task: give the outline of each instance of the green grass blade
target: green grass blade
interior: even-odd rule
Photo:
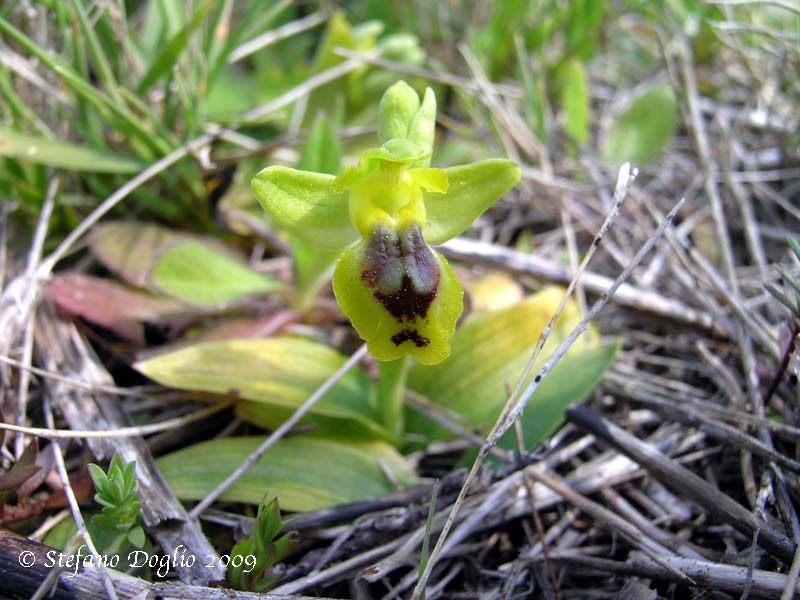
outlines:
[[[132,173],[140,171],[143,167],[142,163],[136,159],[116,155],[106,150],[100,151],[70,143],[22,133],[6,129],[0,129],[0,156],[12,157],[21,160],[79,171],[114,173]]]
[[[102,84],[105,89],[113,94],[113,91],[116,87],[117,82],[105,51],[102,46],[96,34],[95,28],[90,24],[83,8],[77,0],[72,0],[72,2],[80,30],[86,42],[90,57],[99,82]]]
[[[169,42],[154,60],[140,82],[136,92],[143,95],[161,78],[171,72],[172,68],[180,55],[186,47],[193,33],[202,23],[212,4],[210,0],[204,0],[195,12],[191,19]]]
[[[440,483],[438,479],[434,483],[431,496],[429,510],[425,525],[425,532],[421,549],[418,573],[418,577],[422,577],[428,562],[430,540],[433,521]],[[426,600],[426,592],[423,588],[419,597],[422,600]]]
[[[86,80],[79,74],[61,57],[43,49],[30,38],[7,21],[0,17],[0,32],[7,35],[54,73],[71,89],[82,98],[94,106],[100,115],[113,126],[125,132],[129,137],[133,136],[148,147],[161,154],[167,154],[173,149],[147,129],[141,118],[131,113],[123,104],[116,102]],[[145,160],[151,157],[141,156]]]

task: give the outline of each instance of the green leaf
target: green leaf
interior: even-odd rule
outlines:
[[[138,548],[142,548],[145,543],[145,532],[141,526],[137,526],[129,531],[127,538],[130,543],[134,546]]]
[[[277,497],[273,497],[272,499],[264,508],[265,515],[260,522],[261,525],[259,535],[261,539],[265,544],[273,541],[277,536],[283,526],[280,510]],[[263,501],[261,506],[264,506]]]
[[[585,349],[562,358],[554,368],[541,383],[529,401],[523,414],[520,418],[526,450],[533,450],[563,424],[565,409],[571,404],[583,402],[600,381],[603,375],[613,362],[619,345],[613,343]],[[517,448],[516,433],[510,430],[500,441],[498,445],[512,452]],[[518,372],[521,372],[528,357],[518,363]],[[530,383],[533,373],[526,383]]]
[[[186,47],[192,34],[202,23],[212,4],[211,0],[204,0],[198,7],[190,21],[181,29],[175,35],[152,62],[139,84],[137,91],[139,95],[143,95],[157,81],[166,74],[171,73],[180,55]]]
[[[228,303],[244,297],[273,292],[284,288],[284,284],[277,280],[263,275],[241,262],[195,241],[186,241],[166,251],[156,262],[151,271],[151,282],[161,292],[195,306],[213,306]]]
[[[316,118],[308,139],[302,150],[298,164],[298,168],[302,170],[333,175],[338,174],[341,169],[341,151],[339,141],[325,116],[321,114]]]
[[[563,76],[563,85],[561,91],[561,97],[562,105],[566,119],[565,128],[566,132],[578,142],[585,143],[588,139],[590,101],[587,77],[583,62],[573,58],[566,64]]]
[[[137,159],[117,155],[107,150],[95,150],[84,146],[22,133],[6,129],[0,129],[0,156],[77,171],[83,171],[101,173],[118,173],[122,174],[138,172],[143,169],[143,164]]]
[[[175,388],[231,395],[244,400],[236,407],[240,417],[265,427],[274,428],[281,423],[324,382],[344,364],[345,357],[321,343],[303,338],[281,337],[277,338],[228,340],[193,345],[137,363],[135,368],[157,382]],[[378,424],[379,416],[368,379],[361,369],[353,369],[319,400],[302,422],[314,424],[320,429],[343,435],[390,437]]]
[[[475,219],[517,184],[521,177],[521,169],[514,163],[504,159],[491,159],[444,169],[449,185],[446,193],[423,192],[427,220],[423,232],[424,239],[431,244],[441,243],[462,233],[470,226]]]
[[[355,241],[357,233],[351,224],[346,194],[334,191],[333,187],[334,175],[307,172],[281,166],[270,166],[258,173],[252,181],[253,192],[266,212],[280,225],[296,236],[313,245],[328,249],[341,248]]]
[[[290,241],[294,262],[297,288],[300,298],[298,309],[305,310],[312,306],[320,289],[329,279],[335,262],[340,255],[339,251],[323,250],[293,235]],[[315,121],[298,163],[298,167],[303,170],[336,175],[341,169],[341,151],[338,139],[325,116],[320,114]]]
[[[509,308],[480,315],[471,319],[457,332],[452,341],[453,350],[451,358],[440,365],[428,368],[414,367],[409,376],[409,387],[446,409],[462,416],[471,426],[487,431],[495,421],[508,397],[508,386],[514,386],[528,361],[539,336],[554,312],[563,294],[562,288],[549,288]],[[564,407],[571,402],[581,401],[592,388],[613,357],[615,345],[598,347],[596,333],[590,332],[589,340],[579,339],[550,375],[544,380],[531,400],[523,417],[526,444],[531,447],[537,444],[561,422]],[[568,302],[543,351],[542,357],[549,355],[581,319],[580,311],[574,302]],[[408,431],[422,435],[429,439],[449,439],[452,435],[420,413],[409,410],[407,414]]]
[[[599,30],[603,24],[606,2],[605,0],[573,0],[566,5],[568,9],[564,29],[566,45],[570,54],[575,55],[583,59],[588,59],[594,55],[596,47],[603,33]]]
[[[311,511],[386,494],[395,489],[381,468],[386,467],[402,485],[412,484],[414,474],[398,453],[389,445],[379,442],[343,442],[306,435],[299,435],[280,440],[248,471],[221,496],[221,500],[257,504],[262,500],[265,492],[279,497],[282,507],[291,511]],[[157,461],[159,469],[178,497],[184,500],[201,500],[257,449],[264,439],[260,437],[219,438],[200,443],[165,456]]]
[[[607,160],[620,164],[627,161],[638,163],[644,163],[658,156],[665,147],[676,128],[678,116],[678,105],[673,91],[669,83],[662,83],[636,97],[624,113],[614,123],[602,148],[603,157]]]

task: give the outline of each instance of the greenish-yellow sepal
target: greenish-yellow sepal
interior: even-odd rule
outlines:
[[[426,223],[422,233],[429,244],[439,244],[464,232],[475,219],[518,183],[521,177],[521,171],[518,165],[506,159],[491,159],[444,169],[449,186],[446,193],[423,193],[426,212]]]
[[[258,173],[252,181],[252,190],[264,210],[282,227],[313,246],[330,249],[345,247],[357,239],[358,235],[351,222],[346,194],[333,188],[335,177],[331,175],[298,170],[282,166],[271,166]]]

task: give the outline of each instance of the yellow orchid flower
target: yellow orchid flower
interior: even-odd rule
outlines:
[[[407,354],[424,364],[437,364],[450,354],[449,342],[463,308],[463,290],[445,258],[429,247],[461,234],[483,212],[520,181],[520,168],[509,160],[493,159],[445,169],[429,168],[435,128],[436,103],[433,91],[428,87],[422,100],[406,82],[399,81],[387,90],[379,104],[379,147],[365,151],[356,168],[348,167],[339,177],[271,165],[257,174],[252,183],[253,191],[261,204],[277,223],[308,243],[326,249],[343,249],[332,279],[336,299],[376,359],[390,361]]]

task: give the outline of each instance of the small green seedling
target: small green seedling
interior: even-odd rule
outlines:
[[[89,464],[88,468],[96,490],[95,501],[103,507],[101,513],[92,518],[93,524],[99,528],[118,533],[116,538],[109,548],[121,547],[126,541],[138,549],[145,545],[145,533],[141,525],[141,515],[135,467],[135,461],[127,464],[118,455],[113,457],[107,474],[96,464]]]
[[[274,497],[267,501],[266,495],[259,506],[257,516],[250,532],[250,537],[236,544],[231,552],[230,566],[226,575],[227,582],[233,588],[244,591],[257,592],[265,592],[277,582],[282,574],[276,572],[275,566],[283,560],[297,544],[297,532],[291,531],[276,539],[283,527],[278,500]]]
[[[450,355],[450,341],[463,308],[463,290],[446,259],[427,244],[439,244],[462,233],[482,213],[519,182],[521,169],[509,160],[493,159],[445,169],[429,168],[435,132],[436,102],[433,91],[428,87],[422,100],[409,85],[400,80],[388,89],[379,103],[378,136],[382,146],[365,151],[356,167],[347,167],[338,177],[274,165],[259,172],[252,181],[253,192],[266,212],[280,225],[309,244],[322,248],[342,250],[333,277],[334,295],[375,358],[386,362],[409,354],[423,364],[438,364]]]

